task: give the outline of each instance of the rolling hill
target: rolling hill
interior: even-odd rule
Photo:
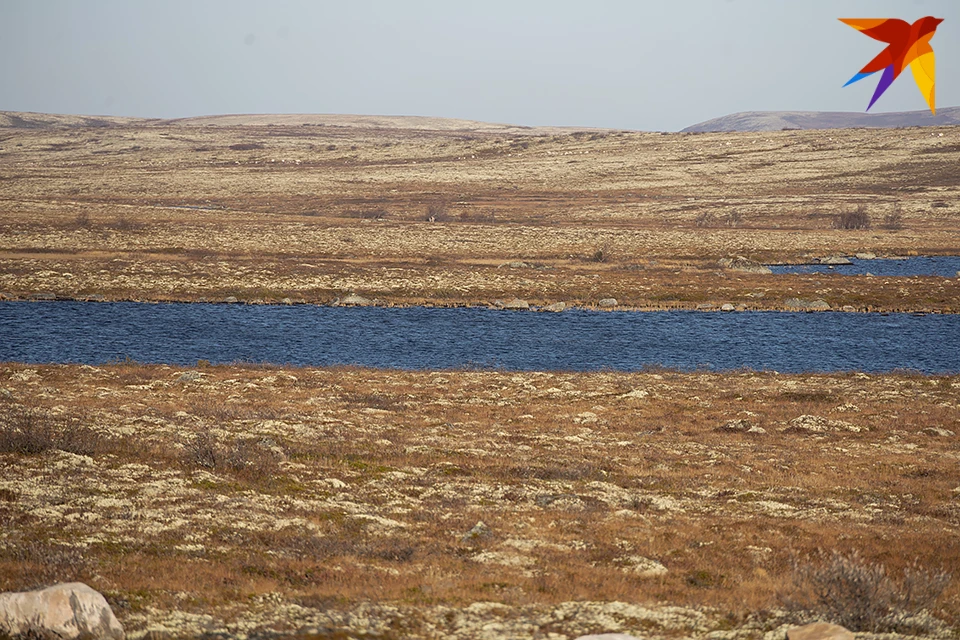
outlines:
[[[936,117],[926,110],[902,112],[878,113],[797,111],[740,112],[709,120],[684,128],[683,132],[773,131],[787,129],[822,129],[867,128],[894,128],[935,125],[939,126],[960,124],[960,107],[939,108]]]

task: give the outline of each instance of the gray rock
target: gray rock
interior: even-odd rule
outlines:
[[[740,432],[744,433],[748,431],[752,428],[752,424],[748,421],[743,419],[733,419],[716,428],[716,431],[725,432]]]
[[[623,564],[623,570],[627,572],[642,578],[647,578],[663,576],[670,572],[663,564],[658,561],[641,556],[628,556],[628,557],[620,559]]]
[[[606,298],[599,300],[598,305],[602,308],[608,308],[617,307],[618,303],[617,299],[613,298]]]
[[[732,433],[765,434],[766,430],[761,427],[752,424],[748,421],[743,419],[734,419],[723,424],[715,429],[715,431]]]
[[[373,305],[373,301],[359,295],[351,293],[346,296],[339,301],[339,305],[350,306],[369,306]]]
[[[30,300],[34,300],[45,301],[56,300],[56,295],[52,293],[46,292],[42,292],[38,293],[34,293],[27,297]]]
[[[850,265],[853,263],[849,258],[841,256],[831,256],[829,257],[821,258],[819,261],[820,264],[829,265]]]
[[[288,297],[281,299],[280,303],[284,305],[292,305],[293,303],[292,299]]]
[[[540,311],[549,312],[563,312],[566,308],[566,303],[561,301],[540,308]]]
[[[734,258],[723,258],[718,263],[721,267],[729,270],[757,274],[771,274],[772,270],[768,267],[742,256],[738,256]]]
[[[821,416],[805,414],[792,419],[783,431],[790,433],[823,433],[830,432],[845,431],[857,433],[863,430],[859,427],[844,421],[836,420],[830,420]]]
[[[491,530],[486,524],[479,520],[476,525],[463,536],[462,540],[466,542],[488,537],[491,535]]]
[[[787,630],[787,640],[854,640],[855,636],[852,632],[841,626],[836,625],[824,622],[818,622]]]
[[[696,309],[699,310],[711,310],[715,308],[715,305],[710,303],[701,303],[697,305]]]
[[[730,303],[726,303],[721,306],[721,311],[726,312],[731,312],[735,311],[736,307],[732,304]]]
[[[225,298],[224,297],[223,302],[229,304],[234,304],[238,302],[237,298],[233,296],[229,296]]]
[[[859,252],[855,254],[855,258],[862,260],[873,260],[877,258],[876,254],[871,252]]]
[[[822,311],[832,310],[830,306],[826,301],[819,299],[813,301],[809,301],[796,298],[791,298],[784,300],[784,307],[795,310]]]
[[[929,427],[921,430],[922,434],[938,437],[951,437],[955,435],[953,431],[937,427]]]
[[[83,639],[124,640],[126,634],[105,599],[100,593],[82,583],[64,583],[36,591],[24,592],[11,592],[0,594],[0,634],[29,637],[54,638],[65,640]]]
[[[188,382],[195,382],[201,380],[203,374],[197,371],[185,371],[177,378],[177,382],[185,383]]]
[[[506,310],[529,310],[529,303],[526,301],[518,298],[514,298],[514,299],[502,302],[502,308]]]
[[[813,301],[808,304],[807,309],[815,311],[826,311],[831,310],[831,306],[827,302],[822,299],[818,299]]]

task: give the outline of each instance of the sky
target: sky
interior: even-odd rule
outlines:
[[[945,19],[931,42],[937,57],[937,107],[960,106],[960,1],[951,0],[341,0],[0,0],[0,110],[167,118],[240,113],[332,113],[447,117],[533,126],[546,125],[670,131],[734,112],[780,110],[865,111],[880,73],[845,88],[843,84],[886,46],[839,22],[838,18],[896,17],[911,22],[928,14]],[[870,111],[926,110],[926,104],[907,70]]]

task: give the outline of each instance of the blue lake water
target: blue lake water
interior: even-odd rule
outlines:
[[[597,312],[573,309],[559,314],[499,311],[486,309],[364,308],[206,304],[169,304],[0,301],[0,361],[100,364],[128,358],[143,362],[192,365],[201,359],[216,363],[248,362],[319,366],[343,364],[406,369],[436,369],[470,367],[518,370],[636,370],[655,365],[685,369],[705,368],[715,370],[743,368],[789,372],[854,370],[877,372],[901,368],[931,373],[960,373],[960,315],[751,312],[738,313],[668,312]]]
[[[870,275],[892,277],[927,276],[956,277],[960,267],[960,256],[922,256],[920,257],[907,257],[899,259],[883,259],[863,260],[851,257],[852,265],[833,265],[813,264],[791,265],[769,265],[774,274],[804,273],[822,273],[848,275]]]

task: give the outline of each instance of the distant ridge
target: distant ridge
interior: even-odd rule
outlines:
[[[349,127],[373,129],[392,129],[503,134],[508,135],[543,135],[581,131],[593,132],[614,130],[586,127],[540,126],[536,127],[437,117],[330,114],[228,114],[169,119],[53,114],[26,112],[0,111],[0,127],[29,129],[56,127],[169,126],[197,127],[204,126],[234,127],[239,126],[314,126]]]
[[[878,128],[892,128],[922,126],[960,125],[960,107],[939,108],[935,117],[928,110],[869,114],[856,112],[779,111],[759,112],[740,112],[709,120],[684,128],[681,132],[716,132],[773,131],[785,129],[833,129],[863,127]]]

